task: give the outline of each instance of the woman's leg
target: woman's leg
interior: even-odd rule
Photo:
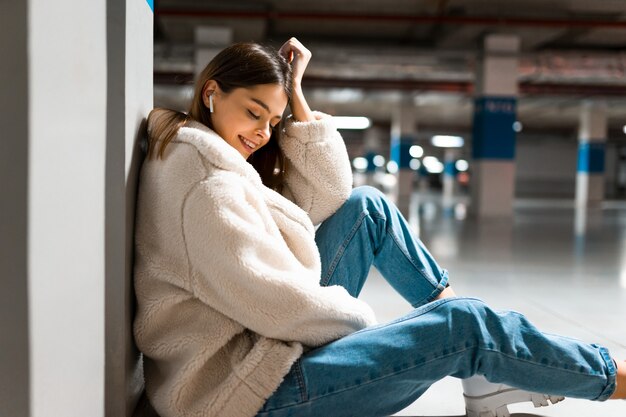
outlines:
[[[365,186],[355,188],[350,197],[338,211],[321,224],[316,233],[316,242],[320,251],[322,264],[321,285],[343,285],[355,298],[359,295],[372,265],[376,267],[387,281],[413,306],[417,307],[435,299],[440,295],[448,281],[447,272],[438,265],[420,240],[414,236],[402,214],[381,192],[372,187]]]
[[[322,415],[372,417],[392,414],[406,407],[422,394],[436,381],[447,376],[466,378],[478,373],[486,375],[490,380],[550,394],[598,400],[604,400],[614,393],[616,373],[615,365],[606,349],[567,338],[541,333],[520,314],[512,312],[494,312],[480,300],[465,298],[446,298],[421,306],[406,316],[389,323],[368,328],[306,353],[298,360],[284,382],[259,413],[259,417],[273,417],[292,416],[305,417]]]

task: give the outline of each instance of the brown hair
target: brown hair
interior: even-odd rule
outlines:
[[[264,84],[277,84],[282,86],[288,98],[291,99],[291,68],[286,59],[273,49],[253,43],[238,43],[224,49],[208,63],[197,79],[191,105],[187,114],[179,112],[153,109],[147,119],[153,127],[149,133],[148,155],[150,159],[157,151],[157,157],[162,158],[165,148],[175,136],[179,128],[191,118],[213,129],[210,110],[203,104],[202,95],[204,86],[208,80],[215,80],[222,91],[227,94],[237,88],[248,88]],[[247,161],[257,170],[264,184],[270,188],[280,191],[283,182],[285,165],[284,157],[278,145],[278,136],[282,133],[281,125],[272,131],[269,142],[250,156]],[[156,149],[160,140],[160,148]]]

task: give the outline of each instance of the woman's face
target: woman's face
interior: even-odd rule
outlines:
[[[246,159],[254,152],[268,143],[273,128],[277,126],[288,103],[288,99],[282,86],[277,84],[263,84],[248,88],[236,88],[227,94],[220,90],[216,83],[212,80],[207,83],[203,97],[205,106],[209,106],[208,96],[213,92],[213,103],[214,111],[211,115],[213,129],[229,144],[233,147]]]

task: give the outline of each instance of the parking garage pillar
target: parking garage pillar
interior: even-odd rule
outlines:
[[[409,205],[411,196],[413,189],[413,181],[415,173],[410,167],[411,156],[409,151],[414,141],[416,134],[416,123],[415,110],[411,101],[403,101],[392,115],[390,161],[394,162],[397,167],[396,201],[399,208],[404,215],[408,217]]]
[[[445,150],[444,157],[443,187],[443,206],[448,207],[452,206],[454,197],[456,178],[456,169],[455,164],[457,157],[457,150],[449,148]]]
[[[517,86],[519,37],[510,35],[489,35],[484,39],[483,56],[477,73],[476,84],[476,95],[474,105],[473,134],[472,156],[474,161],[473,166],[471,192],[472,212],[479,217],[511,217],[514,195],[515,169],[515,132],[512,127],[516,119]]]
[[[576,205],[579,207],[596,206],[600,204],[604,198],[605,145],[607,136],[607,125],[606,104],[602,102],[587,101],[582,104],[580,116],[578,162],[576,188]]]

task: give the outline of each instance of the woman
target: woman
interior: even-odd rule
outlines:
[[[352,190],[351,172],[345,146],[330,116],[310,111],[300,85],[311,53],[293,37],[278,52],[252,44],[236,44],[217,55],[200,75],[188,115],[160,109],[148,116],[149,154],[142,168],[137,212],[135,282],[138,308],[134,329],[137,346],[143,351],[147,396],[162,417],[207,416],[382,416],[399,411],[420,396],[432,383],[446,376],[481,379],[483,387],[467,386],[468,415],[502,415],[508,402],[531,400],[540,403],[558,400],[560,395],[600,400],[626,397],[626,368],[612,360],[605,348],[539,332],[523,316],[512,312],[495,312],[478,299],[456,297],[447,283],[448,275],[409,230],[403,217],[381,193],[365,186]],[[357,298],[372,264],[416,310],[388,324],[377,325],[372,309]],[[522,389],[512,390],[489,385],[480,374],[495,383],[506,383]],[[293,116],[281,118],[288,103]]]

